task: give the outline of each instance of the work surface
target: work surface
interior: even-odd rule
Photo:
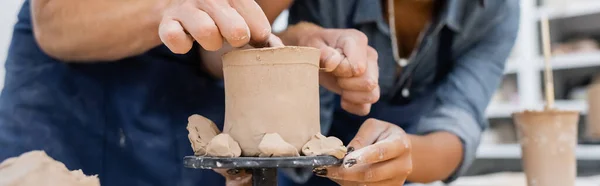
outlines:
[[[505,173],[498,173],[486,175],[474,176],[468,176],[462,177],[457,180],[448,186],[527,186],[525,181],[525,177],[523,173],[511,173],[507,172]],[[577,179],[576,186],[600,186],[600,175],[596,176],[586,177],[580,177]],[[412,184],[407,186],[444,186],[444,183],[436,182],[438,183],[426,184]]]

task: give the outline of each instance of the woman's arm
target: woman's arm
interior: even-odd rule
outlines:
[[[413,168],[407,179],[412,182],[427,183],[448,178],[461,162],[463,155],[463,146],[458,136],[447,132],[434,132],[429,134],[421,136],[422,135],[408,135],[409,138],[412,144],[412,160]]]
[[[502,15],[496,24],[467,52],[458,57],[454,66],[436,90],[436,108],[422,118],[417,126],[417,133],[423,137],[413,136],[413,154],[414,170],[407,180],[414,182],[428,182],[438,180],[452,181],[465,172],[474,160],[482,131],[486,128],[485,110],[494,92],[502,79],[504,66],[516,39],[519,23],[519,6],[517,1],[505,1],[503,7],[500,11]]]

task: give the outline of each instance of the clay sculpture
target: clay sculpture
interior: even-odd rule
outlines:
[[[273,48],[238,50],[227,53],[223,56],[223,66],[225,90],[225,120],[223,132],[229,134],[235,141],[239,142],[243,156],[260,156],[259,145],[265,133],[277,133],[286,142],[294,146],[299,153],[303,145],[310,140],[311,136],[320,131],[319,116],[319,87],[318,80],[320,51],[314,48],[304,47],[279,47]]]
[[[223,66],[225,90],[225,120],[223,133],[220,134],[214,123],[208,119],[198,115],[190,116],[188,126],[190,140],[196,156],[236,157],[240,156],[253,157],[278,157],[299,156],[302,151],[306,156],[331,155],[341,159],[346,153],[346,149],[340,140],[334,137],[327,138],[320,134],[319,106],[319,63],[320,51],[314,48],[304,47],[278,47],[274,48],[253,49],[232,51],[223,56]]]
[[[575,151],[577,144],[577,127],[579,119],[579,113],[574,111],[563,111],[551,109],[547,109],[542,111],[526,111],[514,114],[513,118],[516,125],[520,143],[521,142],[523,167],[529,185],[560,186],[574,186],[576,177],[576,160]]]
[[[80,170],[69,171],[64,164],[51,158],[43,151],[32,151],[23,154],[17,157],[7,159],[0,164],[0,186],[34,186],[49,185],[72,186],[101,186],[97,176],[87,176]]]

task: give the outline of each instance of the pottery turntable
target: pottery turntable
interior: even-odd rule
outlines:
[[[268,48],[241,50],[235,50],[222,56],[225,91],[225,114],[224,127],[222,132],[208,119],[198,115],[191,116],[188,120],[189,137],[195,156],[185,156],[183,162],[185,167],[197,169],[221,169],[251,171],[253,186],[277,186],[277,168],[311,168],[340,165],[346,153],[346,148],[340,140],[334,137],[326,137],[320,134],[319,89],[319,63],[320,51],[314,48],[304,47],[276,47]]]
[[[188,168],[203,169],[243,169],[251,171],[252,175],[252,184],[255,186],[277,186],[277,168],[312,168],[324,166],[329,166],[340,165],[342,161],[332,156],[316,156],[310,157],[306,156],[292,157],[246,157],[228,158],[214,157],[192,156],[186,156],[184,159],[184,166]]]

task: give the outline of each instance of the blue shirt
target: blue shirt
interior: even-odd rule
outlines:
[[[102,185],[224,185],[223,179],[212,171],[187,169],[181,165],[182,156],[193,155],[185,127],[189,114],[202,114],[222,127],[224,113],[224,95],[222,81],[213,79],[200,69],[200,57],[194,51],[184,55],[175,55],[162,45],[143,54],[108,63],[81,64],[65,63],[50,57],[40,50],[33,36],[29,0],[26,0],[18,16],[6,63],[6,75],[5,86],[0,97],[0,160],[32,150],[41,149],[57,160],[64,162],[69,169],[82,169],[87,174],[99,174]],[[382,100],[374,106],[370,116],[386,120],[399,125],[409,132],[422,134],[442,130],[458,134],[465,146],[465,157],[461,167],[449,180],[463,172],[473,159],[481,132],[485,127],[483,111],[501,77],[505,60],[513,44],[518,24],[518,1],[485,1],[485,7],[463,0],[456,0],[445,6],[443,15],[428,31],[415,56],[396,82],[393,72],[396,67],[391,54],[388,28],[382,19],[380,2],[376,0],[297,0],[291,9],[291,23],[302,20],[311,21],[330,28],[357,28],[369,36],[369,44],[378,50],[382,93]],[[339,108],[339,98],[322,89],[322,123],[324,131],[349,141],[365,118],[351,115]],[[409,90],[409,96],[401,97],[402,88]]]
[[[290,11],[290,25],[303,21],[311,22],[326,28],[348,28],[361,30],[369,39],[369,45],[377,50],[380,74],[381,100],[372,107],[371,115],[364,117],[359,117],[348,114],[339,107],[339,98],[332,93],[322,93],[322,124],[327,128],[331,127],[331,134],[341,137],[347,143],[354,135],[358,126],[369,117],[385,120],[400,126],[409,133],[418,134],[425,134],[437,131],[446,131],[457,135],[463,143],[464,155],[461,165],[446,181],[450,182],[466,171],[474,159],[482,131],[487,127],[484,111],[501,80],[505,63],[515,42],[519,23],[519,0],[483,0],[477,1],[467,0],[435,1],[437,15],[423,34],[423,38],[398,78],[396,72],[398,65],[393,56],[389,27],[384,18],[381,0],[296,0]]]
[[[184,168],[181,162],[184,156],[193,155],[186,129],[187,117],[193,114],[202,114],[222,127],[224,116],[224,90],[220,80],[211,79],[201,70],[199,53],[193,52],[183,55],[175,55],[164,46],[157,47],[139,56],[134,56],[111,63],[102,62],[91,64],[65,63],[50,57],[41,51],[34,38],[31,20],[30,1],[26,0],[18,16],[18,21],[15,26],[5,66],[6,70],[5,86],[0,97],[0,161],[31,150],[44,150],[52,157],[62,162],[71,170],[80,169],[87,174],[98,174],[102,185],[111,186],[139,186],[152,185],[179,186],[224,185],[224,178],[210,170],[199,170]],[[198,47],[191,50],[198,51]]]

